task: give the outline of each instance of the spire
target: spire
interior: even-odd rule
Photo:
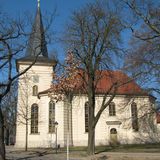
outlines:
[[[37,12],[35,18],[31,33],[28,44],[26,54],[27,57],[36,57],[34,56],[39,55],[41,57],[48,57],[47,44],[46,46],[45,35],[43,25],[41,13],[40,8],[40,0],[37,0],[38,4]]]
[[[40,8],[40,0],[37,0],[38,4],[38,8]]]

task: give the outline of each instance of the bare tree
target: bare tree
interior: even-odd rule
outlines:
[[[149,0],[139,1],[141,0],[128,1],[130,0],[122,0],[127,8],[128,6],[128,11],[132,17],[132,23],[129,19],[128,21],[128,25],[127,26],[131,29],[132,33],[132,34],[129,53],[126,60],[126,64],[129,70],[130,71],[134,74],[140,73],[139,75],[143,82],[145,82],[145,86],[147,86],[149,91],[153,91],[158,93],[159,94],[160,94],[160,90],[159,86],[160,82],[160,53],[159,55],[160,50],[159,46],[160,46],[160,5],[159,1]],[[134,20],[135,23],[133,23],[133,18]]]
[[[4,125],[5,135],[4,133],[5,137],[5,144],[8,145],[13,145],[15,142],[16,126],[16,116],[17,106],[16,108],[17,102],[17,82],[15,82],[8,93],[3,99],[2,104],[2,110],[4,117]]]
[[[108,70],[115,69],[116,60],[119,58],[120,60],[121,51],[122,51],[119,47],[119,42],[121,41],[120,34],[123,29],[121,25],[120,18],[120,12],[116,10],[118,10],[118,6],[115,6],[110,0],[109,3],[104,3],[98,2],[91,4],[89,4],[80,10],[73,13],[70,24],[68,25],[64,39],[64,42],[71,48],[73,48],[74,54],[81,65],[83,71],[81,75],[81,79],[82,79],[85,86],[85,92],[88,96],[89,108],[89,121],[88,144],[88,154],[94,154],[95,150],[95,128],[98,121],[101,115],[104,110],[110,103],[114,98],[116,94],[117,89],[120,83],[114,81],[110,88],[106,90],[103,99],[101,106],[97,113],[95,115],[95,100],[97,87],[97,83],[102,79],[104,75],[102,70]],[[108,95],[111,98],[107,99]],[[112,77],[112,71],[110,76]]]
[[[2,77],[0,80],[0,91],[1,89],[0,96],[0,159],[5,159],[5,155],[4,136],[4,119],[2,111],[2,100],[7,94],[9,92],[13,82],[23,73],[16,73],[15,75],[15,57],[21,52],[22,52],[25,47],[21,44],[17,43],[25,36],[23,29],[23,23],[19,21],[19,22],[16,21],[5,16],[1,13],[0,16],[0,49],[1,53],[0,60],[0,76]]]
[[[35,52],[36,54],[29,65],[25,69],[18,72],[16,69],[16,60],[24,56],[24,49],[26,49],[27,39],[28,41],[28,36],[32,37],[32,34],[35,34],[34,33],[28,34],[26,30],[29,25],[25,22],[21,20],[15,20],[7,16],[1,12],[0,15],[0,53],[1,51],[0,60],[0,78],[1,76],[0,83],[0,160],[4,160],[5,159],[5,155],[4,134],[4,116],[2,112],[2,101],[3,99],[7,94],[9,92],[12,85],[16,80],[19,77],[28,71],[36,62],[38,57],[41,53],[40,49],[37,48],[42,47],[37,44],[37,46],[33,46],[36,48],[32,48]],[[48,28],[51,24],[53,19],[53,15],[50,16],[52,17],[48,17],[48,24],[46,28],[48,31]],[[46,33],[46,30],[42,31]],[[39,53],[36,52],[38,51]]]
[[[30,92],[29,87],[32,85],[28,82],[30,82],[31,76],[29,76],[26,72],[21,79],[21,84],[19,81],[20,91],[22,96],[21,97],[21,103],[17,104],[18,105],[17,116],[17,120],[16,118],[17,125],[22,124],[20,125],[25,125],[25,151],[28,151],[28,131],[29,123],[31,119],[29,115],[30,115],[30,112],[29,101],[28,101],[31,90]]]

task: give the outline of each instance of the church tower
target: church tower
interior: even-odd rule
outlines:
[[[26,51],[25,56],[17,61],[17,68],[19,73],[20,73],[27,69],[27,71],[19,78],[18,85],[18,101],[17,106],[16,139],[16,147],[32,147],[43,146],[40,143],[45,143],[45,140],[42,141],[42,137],[44,137],[43,132],[41,133],[41,137],[36,135],[40,135],[40,130],[45,130],[44,126],[47,126],[43,121],[49,122],[47,120],[43,120],[44,115],[42,114],[46,112],[41,106],[46,102],[41,102],[37,95],[39,92],[49,89],[52,81],[53,70],[56,65],[56,61],[48,57],[47,45],[45,39],[45,34],[42,19],[40,7],[40,1],[38,0],[38,5],[36,14],[32,28],[32,31],[30,35]],[[32,141],[32,146],[30,146],[29,141]]]

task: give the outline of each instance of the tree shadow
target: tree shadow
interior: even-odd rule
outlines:
[[[6,160],[13,160],[13,158],[14,156],[15,157],[14,160],[26,160],[37,157],[37,158],[40,157],[46,156],[47,155],[52,153],[49,151],[41,151],[27,152],[29,153],[25,152],[25,154],[23,154],[23,153],[18,151],[19,152],[14,151],[15,154],[21,153],[24,155],[20,156],[22,157],[16,157],[16,154],[15,156],[12,155],[12,157],[11,159],[9,155]]]
[[[109,146],[103,146],[103,147],[99,149],[100,148],[97,148],[95,154],[99,154],[105,152],[111,152],[115,151],[118,147],[117,145],[111,145]]]

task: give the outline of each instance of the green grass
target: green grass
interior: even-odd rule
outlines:
[[[160,152],[160,143],[156,144],[131,144],[133,145],[129,144],[124,145],[110,146],[96,146],[96,153],[107,152],[153,152],[151,153],[156,152],[154,153],[159,152]],[[70,152],[82,152],[80,153],[84,152],[84,154],[86,153],[87,149],[87,147],[82,147],[83,146],[79,147],[71,147],[69,148]],[[66,150],[66,148],[62,148],[59,150],[64,151]]]
[[[160,145],[159,143],[157,144],[128,144],[124,145],[110,146],[97,146],[96,149],[96,153],[105,152],[153,152],[151,153],[156,152],[160,152]]]
[[[160,143],[156,144],[128,144],[124,145],[110,146],[96,146],[95,153],[97,154],[105,152],[120,152],[124,153],[128,152],[128,153],[130,152],[135,153],[133,152],[146,153],[160,153]],[[73,156],[77,156],[77,155],[81,157],[83,157],[87,156],[87,147],[83,146],[78,146],[80,147],[69,147],[70,154]],[[62,148],[61,147],[58,151],[59,154],[63,154],[66,153],[66,147]],[[51,148],[49,150],[47,149],[42,150],[45,151],[43,150],[47,151],[49,153],[55,153],[55,149]],[[30,149],[30,151],[35,151],[35,149]]]

